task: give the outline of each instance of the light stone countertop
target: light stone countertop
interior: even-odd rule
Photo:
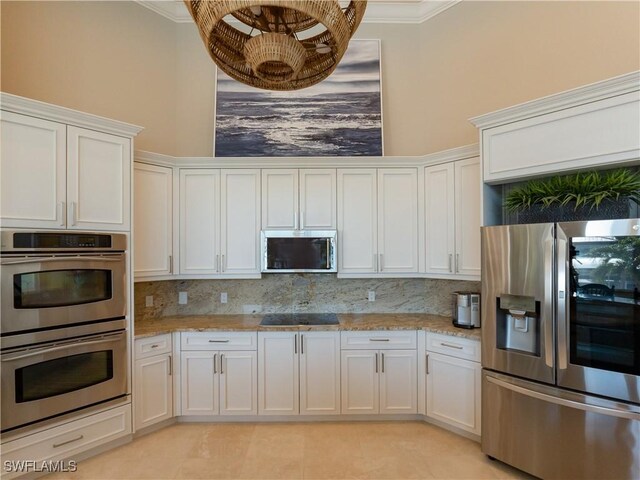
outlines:
[[[450,317],[429,314],[411,313],[378,313],[376,314],[337,314],[340,325],[302,326],[260,326],[263,315],[244,315],[240,314],[177,316],[169,316],[135,322],[135,338],[140,338],[175,332],[238,331],[365,331],[374,330],[422,330],[476,340],[480,340],[480,329],[465,329],[454,327]]]

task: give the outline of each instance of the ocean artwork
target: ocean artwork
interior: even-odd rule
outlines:
[[[285,157],[340,156],[383,156],[380,62],[380,40],[352,40],[342,60],[334,72],[319,84],[300,90],[283,92],[269,91],[250,87],[232,79],[218,69],[216,105],[214,151],[215,157]]]

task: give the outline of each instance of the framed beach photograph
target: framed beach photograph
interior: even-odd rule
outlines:
[[[318,84],[304,89],[292,91],[268,91],[247,86],[232,79],[219,69],[217,70],[214,143],[214,157],[306,157],[329,156],[383,156],[383,150],[380,44],[380,40],[351,40],[349,47],[335,71],[326,79]]]

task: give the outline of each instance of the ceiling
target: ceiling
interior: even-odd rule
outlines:
[[[456,4],[462,0],[370,0],[362,23],[389,23],[412,24],[422,23]],[[193,22],[183,1],[165,0],[133,0],[141,5],[177,23],[187,23]]]

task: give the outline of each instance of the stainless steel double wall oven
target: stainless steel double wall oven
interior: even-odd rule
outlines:
[[[640,473],[640,288],[640,219],[485,227],[482,234],[483,248],[482,268],[483,328],[482,347],[483,379],[483,452],[542,478],[595,478],[636,479]]]
[[[3,231],[1,235],[1,309],[0,336],[2,380],[1,432],[17,432],[69,413],[127,401],[128,393],[128,346],[126,324],[127,292],[126,267],[126,236],[121,234],[98,234],[94,233]]]

